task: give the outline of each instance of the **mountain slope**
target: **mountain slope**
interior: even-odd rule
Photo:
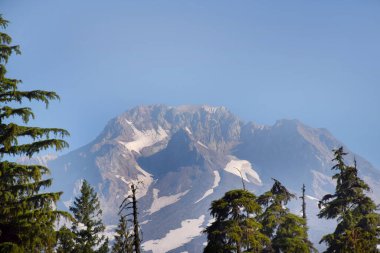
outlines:
[[[242,187],[241,173],[246,187],[257,194],[267,190],[272,183],[270,178],[275,177],[296,193],[304,182],[308,190],[308,208],[311,237],[314,241],[318,241],[329,225],[321,227],[321,221],[316,220],[317,206],[317,199],[334,188],[331,178],[331,149],[344,145],[334,138],[327,130],[311,128],[295,120],[281,120],[272,126],[260,126],[251,122],[245,123],[240,120],[224,107],[198,106],[185,106],[173,107],[158,105],[137,107],[110,121],[100,135],[91,143],[66,155],[48,162],[53,171],[56,188],[64,191],[63,200],[67,207],[80,187],[81,179],[86,178],[99,192],[106,223],[110,225],[116,224],[118,207],[122,200],[128,193],[130,183],[139,181],[139,195],[140,219],[144,233],[144,249],[155,253],[166,252],[201,252],[206,238],[200,233],[210,221],[208,209],[212,200],[220,197],[228,190]],[[380,173],[361,157],[355,155],[362,176],[371,184],[375,193],[380,191]],[[296,201],[292,203],[294,211],[300,210],[300,204]]]

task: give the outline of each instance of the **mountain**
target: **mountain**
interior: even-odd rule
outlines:
[[[278,179],[293,192],[299,193],[302,183],[306,184],[308,197],[307,206],[311,238],[316,244],[323,234],[332,229],[333,223],[316,219],[318,199],[326,193],[332,192],[335,183],[331,180],[332,154],[331,150],[345,144],[339,141],[326,130],[309,127],[296,120],[279,120],[272,126],[257,125],[251,122],[245,123],[223,107],[201,106],[183,106],[173,107],[162,105],[136,107],[111,120],[97,138],[92,142],[59,158],[39,159],[49,164],[55,179],[54,187],[58,190],[64,190],[63,203],[67,208],[79,190],[82,178],[86,178],[98,191],[101,201],[105,221],[108,226],[110,235],[117,222],[118,207],[124,197],[128,195],[130,182],[138,183],[139,216],[143,232],[143,247],[146,252],[202,252],[206,240],[202,231],[210,221],[209,209],[211,201],[220,197],[228,190],[242,187],[242,178],[247,189],[259,194],[269,189],[272,183],[271,177]],[[361,176],[371,185],[373,192],[380,192],[380,172],[364,159],[352,153],[345,147],[350,154],[347,160],[352,161],[355,155]],[[291,209],[297,212],[301,209],[300,200],[294,200],[291,204]],[[371,195],[380,203],[379,196]]]

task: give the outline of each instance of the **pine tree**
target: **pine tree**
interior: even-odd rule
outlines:
[[[69,145],[61,138],[68,136],[67,130],[56,128],[47,128],[31,127],[26,123],[35,116],[31,108],[19,106],[27,100],[43,102],[47,107],[51,100],[59,99],[58,95],[54,92],[40,90],[24,91],[19,90],[20,80],[7,77],[6,65],[11,54],[20,54],[19,46],[12,45],[12,38],[4,32],[0,32],[0,204],[0,251],[7,252],[51,252],[55,242],[55,234],[54,223],[61,216],[69,217],[68,213],[57,210],[53,208],[63,192],[40,192],[52,185],[52,179],[48,178],[49,168],[38,165],[24,165],[8,160],[13,156],[26,156],[31,157],[43,150],[50,149],[61,150]],[[5,30],[9,23],[0,14],[0,29]],[[15,123],[18,117],[20,123]]]
[[[377,244],[380,244],[380,216],[376,212],[377,208],[372,199],[364,193],[370,191],[370,187],[359,177],[356,162],[351,166],[346,165],[344,161],[344,156],[348,154],[344,152],[343,147],[334,150],[334,160],[336,163],[331,169],[337,172],[332,176],[336,181],[336,189],[334,194],[326,194],[319,203],[320,211],[318,218],[336,219],[338,224],[334,232],[323,236],[321,243],[324,242],[328,245],[325,252],[348,253],[370,252],[377,252]]]
[[[108,240],[105,240],[105,236],[100,234],[106,229],[101,220],[102,211],[100,207],[100,203],[97,195],[95,191],[86,180],[83,180],[80,192],[80,196],[76,197],[73,204],[70,208],[74,216],[75,220],[72,226],[72,230],[75,236],[74,238],[75,242],[74,252],[79,253],[85,253],[102,252],[106,248],[108,248]],[[95,249],[99,248],[99,250]]]
[[[126,216],[125,216],[121,214],[120,217],[118,227],[116,230],[115,241],[112,249],[112,253],[132,253],[133,251],[133,237],[130,233],[128,227],[127,220]]]
[[[274,183],[271,189],[260,196],[256,201],[266,209],[259,218],[259,220],[263,226],[262,231],[266,236],[270,238],[272,243],[270,249],[266,250],[266,252],[283,252],[306,253],[314,251],[312,245],[307,238],[307,233],[306,222],[302,217],[292,214],[286,206],[291,199],[296,197],[291,193],[277,180],[273,179]]]
[[[245,190],[233,190],[228,192],[220,199],[213,201],[211,205],[210,212],[215,221],[204,230],[207,235],[207,245],[204,250],[205,253],[221,253],[234,252],[238,253],[243,252],[260,252],[269,245],[269,238],[260,232],[262,228],[261,224],[255,219],[261,213],[261,207],[257,204],[255,195]]]

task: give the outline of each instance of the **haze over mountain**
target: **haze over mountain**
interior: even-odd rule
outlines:
[[[183,106],[173,107],[162,105],[136,107],[111,120],[97,138],[90,143],[61,157],[49,157],[41,162],[47,163],[53,171],[54,188],[65,192],[62,198],[65,207],[69,206],[74,196],[78,193],[82,178],[87,179],[98,191],[101,201],[105,221],[109,226],[109,233],[117,222],[118,207],[129,190],[129,184],[140,182],[138,194],[141,226],[144,234],[143,247],[145,251],[154,253],[169,252],[201,252],[206,239],[201,233],[210,221],[209,210],[211,201],[220,197],[228,190],[242,187],[241,173],[245,186],[257,195],[269,189],[272,183],[271,178],[276,178],[292,191],[298,193],[304,182],[307,189],[307,207],[311,239],[316,243],[327,230],[332,229],[330,223],[316,219],[318,200],[325,194],[333,191],[334,183],[331,179],[332,155],[331,150],[344,144],[332,136],[328,130],[309,127],[296,120],[279,120],[273,126],[259,125],[252,122],[243,122],[224,107],[202,106]],[[380,191],[380,172],[364,159],[352,153],[345,147],[350,154],[347,158],[349,163],[356,157],[360,175],[372,188],[372,195],[379,204],[380,198],[373,193]],[[293,211],[299,212],[301,208],[300,201],[296,200],[289,205]]]

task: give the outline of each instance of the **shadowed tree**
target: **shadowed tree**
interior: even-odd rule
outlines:
[[[120,217],[118,226],[116,230],[115,241],[112,249],[112,253],[132,253],[133,251],[133,237],[129,230],[126,216],[121,214],[120,213]]]
[[[377,208],[372,199],[364,193],[370,191],[370,187],[359,177],[356,162],[351,166],[346,165],[344,161],[344,156],[348,153],[344,153],[343,146],[338,149],[334,150],[334,160],[337,163],[331,168],[337,173],[333,175],[333,179],[336,180],[336,189],[334,194],[326,194],[319,203],[320,211],[318,218],[336,219],[338,224],[334,232],[323,236],[321,242],[327,243],[327,248],[325,252],[347,253],[372,252],[378,252],[376,248],[380,241],[380,216],[376,212]]]
[[[228,192],[220,199],[213,201],[211,205],[210,212],[215,220],[204,231],[207,235],[207,245],[204,250],[205,253],[223,253],[234,252],[238,253],[243,252],[260,252],[268,246],[270,242],[268,237],[261,233],[262,225],[255,219],[261,212],[261,207],[256,201],[256,196],[253,194],[245,190],[232,190]]]
[[[56,252],[59,253],[68,253],[73,252],[75,244],[74,240],[75,236],[73,232],[68,228],[65,225],[61,227],[57,234],[57,241]]]
[[[54,224],[59,217],[71,217],[68,213],[54,209],[55,205],[63,192],[47,192],[46,188],[52,185],[52,180],[48,176],[50,171],[47,167],[39,165],[24,165],[7,159],[13,156],[24,156],[31,157],[43,150],[50,149],[61,150],[69,145],[62,138],[69,135],[66,130],[58,128],[47,128],[33,127],[28,125],[29,120],[35,117],[31,108],[22,106],[25,100],[29,102],[36,101],[43,102],[47,106],[51,100],[60,99],[55,92],[39,90],[25,91],[19,89],[20,80],[7,77],[6,65],[11,55],[20,53],[19,47],[11,44],[13,39],[1,30],[0,35],[0,204],[0,252],[52,252],[56,239]],[[9,23],[0,15],[0,29],[4,30]]]
[[[271,189],[258,197],[257,202],[265,208],[264,212],[260,215],[259,220],[263,225],[262,232],[271,239],[271,246],[264,252],[286,252],[303,253],[314,252],[315,250],[310,241],[308,240],[306,222],[302,217],[292,214],[286,206],[291,199],[296,197],[291,193],[277,180],[273,179],[274,183]]]

